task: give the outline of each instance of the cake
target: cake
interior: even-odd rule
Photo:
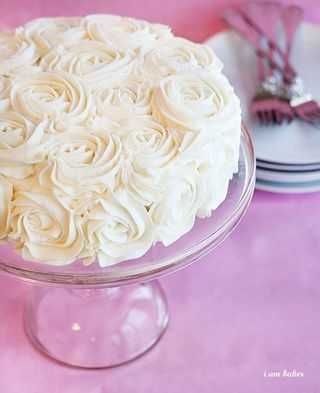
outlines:
[[[168,246],[192,229],[197,217],[208,217],[226,198],[229,182],[238,169],[241,117],[239,101],[222,71],[222,64],[210,48],[173,35],[169,27],[129,18],[111,15],[92,15],[82,18],[45,18],[34,20],[14,30],[0,33],[0,240],[11,244],[27,260],[63,266],[81,258],[86,264],[96,261],[103,267],[142,256],[158,241]]]

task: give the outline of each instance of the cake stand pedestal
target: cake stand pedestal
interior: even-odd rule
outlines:
[[[24,319],[26,333],[35,347],[43,353],[61,363],[82,368],[101,368],[121,365],[138,357],[155,345],[162,336],[168,324],[168,309],[166,299],[157,279],[165,274],[169,274],[199,260],[223,241],[237,225],[247,210],[253,194],[255,181],[255,160],[252,142],[248,131],[242,126],[239,172],[231,180],[226,199],[210,218],[198,220],[191,231],[168,248],[157,244],[144,256],[137,260],[129,261],[105,268],[100,268],[96,265],[84,266],[78,261],[68,266],[56,267],[25,261],[12,252],[0,250],[0,270],[33,284],[32,294],[27,301]]]
[[[25,312],[25,329],[31,341],[36,348],[62,363],[89,368],[109,367],[122,364],[134,359],[152,347],[160,338],[166,329],[168,321],[168,311],[166,299],[157,280],[150,283],[99,289],[78,289],[35,287],[28,301]]]

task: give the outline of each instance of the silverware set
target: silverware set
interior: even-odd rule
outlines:
[[[253,1],[241,7],[228,9],[223,16],[227,23],[252,45],[256,52],[259,83],[250,108],[252,113],[257,116],[260,123],[264,125],[279,125],[284,122],[288,123],[295,119],[299,119],[314,125],[320,124],[320,105],[311,95],[306,92],[303,82],[291,63],[290,58],[293,42],[304,15],[302,8],[295,5],[284,6],[278,2],[268,1],[264,2],[258,1]],[[278,36],[280,25],[285,37],[285,44],[283,49],[280,44]]]

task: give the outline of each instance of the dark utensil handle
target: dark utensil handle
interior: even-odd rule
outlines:
[[[239,12],[243,18],[244,20],[254,31],[262,36],[265,36],[264,32],[260,26],[248,15],[242,10],[240,8]],[[275,40],[268,39],[268,43],[271,48],[279,55],[283,62],[285,62],[286,57],[284,52],[281,49],[274,41]],[[286,81],[290,81],[297,75],[294,69],[291,65],[292,64],[288,63],[285,71],[284,78]]]
[[[282,14],[282,6],[280,3],[271,1],[253,1],[246,4],[242,7],[243,12],[247,14],[261,29],[265,37],[270,41],[276,42],[277,38],[277,30]],[[273,60],[275,51],[271,44],[269,47],[269,58]],[[270,63],[270,67],[269,74],[271,75],[273,73],[274,69]]]
[[[243,16],[243,14],[233,9],[228,9],[224,14],[224,20],[235,30],[240,34],[255,48],[257,56],[260,56],[268,60],[271,67],[280,71],[281,72],[283,71],[282,67],[273,59],[269,57],[269,53],[263,49],[262,49],[260,44],[262,39],[263,35],[255,29],[249,24],[247,22]],[[261,68],[262,63],[259,62]]]
[[[286,37],[285,61],[285,70],[290,64],[290,57],[293,41],[298,28],[303,20],[304,13],[302,8],[298,6],[294,5],[289,5],[283,9],[282,16],[281,15],[284,30]]]

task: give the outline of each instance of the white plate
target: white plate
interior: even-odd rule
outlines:
[[[235,32],[227,31],[218,34],[209,39],[206,43],[211,46],[224,63],[224,71],[234,86],[236,92],[240,98],[242,106],[244,123],[252,130],[255,145],[257,158],[270,163],[274,162],[281,165],[288,165],[292,164],[305,165],[320,165],[320,130],[303,122],[295,121],[288,125],[263,127],[251,115],[249,109],[250,101],[254,94],[258,83],[256,57],[253,48]],[[299,30],[292,54],[292,61],[303,80],[308,91],[316,98],[320,99],[320,74],[319,70],[320,58],[320,27],[309,23],[304,23]]]
[[[256,185],[256,189],[263,191],[273,192],[274,193],[289,193],[287,194],[296,193],[305,193],[316,192],[320,191],[320,182],[296,183],[289,184],[287,183],[281,183],[269,181],[259,180],[257,178]]]
[[[262,180],[273,181],[284,183],[292,183],[301,182],[320,181],[320,171],[309,172],[303,173],[295,173],[285,172],[266,170],[260,168],[256,168],[256,175],[258,180]]]

